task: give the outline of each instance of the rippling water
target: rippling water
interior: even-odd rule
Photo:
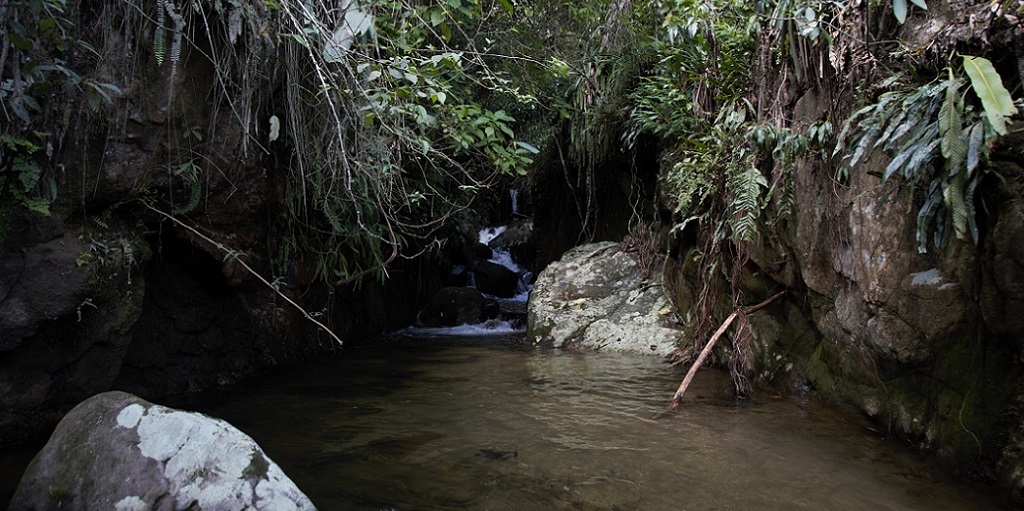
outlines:
[[[663,410],[683,374],[654,359],[628,355],[567,353],[533,348],[516,337],[408,339],[382,347],[346,349],[341,358],[316,365],[304,373],[190,406],[228,420],[254,437],[322,510],[794,510],[962,510],[1010,508],[986,494],[986,488],[957,483],[928,461],[868,428],[866,424],[811,402],[767,399],[738,404],[730,398],[727,378],[710,370],[699,373],[680,411],[653,421],[652,416]]]

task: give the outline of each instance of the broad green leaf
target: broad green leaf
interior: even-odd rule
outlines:
[[[879,125],[871,125],[860,139],[850,159],[850,166],[851,168],[856,166],[858,161],[863,157],[867,148],[878,134],[880,127]]]
[[[358,9],[351,9],[345,13],[345,23],[351,31],[354,36],[358,36],[371,31],[373,27],[374,19],[373,15],[365,11]]]
[[[950,175],[956,175],[966,158],[967,152],[967,145],[963,137],[961,116],[956,103],[957,94],[953,86],[946,89],[946,97],[939,114],[939,121],[941,141],[941,152],[946,161],[946,168]]]
[[[514,8],[513,4],[512,4],[511,0],[499,0],[499,3],[509,12],[513,12]]]
[[[1000,77],[989,60],[980,57],[964,56],[964,68],[971,80],[973,89],[981,100],[987,118],[995,131],[1001,135],[1007,135],[1006,118],[1017,113],[1017,109],[1009,93],[1004,86]]]
[[[976,209],[974,205],[974,194],[977,186],[980,181],[979,179],[973,179],[968,182],[964,197],[964,201],[967,213],[967,217],[968,225],[972,240],[976,245],[979,238],[979,234],[976,219]]]
[[[973,172],[980,162],[983,152],[986,148],[984,144],[984,124],[981,122],[976,122],[969,131],[966,164],[968,178]]]
[[[926,0],[911,0],[912,3],[922,9],[927,10],[927,5],[925,1]]]
[[[905,23],[907,14],[908,7],[906,1],[907,0],[893,0],[893,4],[894,14],[898,22],[901,24]]]
[[[943,203],[943,197],[940,189],[938,186],[939,181],[933,181],[931,187],[930,191],[918,213],[916,236],[918,243],[918,253],[927,253],[927,234],[932,223]]]
[[[944,186],[943,193],[944,201],[951,216],[955,234],[958,239],[966,240],[968,235],[968,214],[966,205],[964,200],[965,186],[965,182],[964,173],[959,173]]]
[[[444,20],[444,12],[440,9],[432,9],[430,12],[430,22],[432,26],[436,26],[441,24]]]
[[[516,141],[516,144],[526,150],[533,154],[537,154],[540,152],[538,148],[526,142],[522,141]]]
[[[903,176],[909,178],[919,170],[922,165],[930,161],[934,155],[935,149],[940,144],[941,140],[940,138],[935,138],[931,143],[922,146],[916,151],[911,159],[904,169]]]
[[[905,163],[913,156],[917,149],[917,147],[915,146],[903,151],[902,151],[893,158],[887,166],[883,174],[882,180],[885,182],[898,170],[902,169]]]
[[[33,41],[14,32],[7,32],[7,36],[13,46],[23,51],[30,51],[33,49],[34,45]]]

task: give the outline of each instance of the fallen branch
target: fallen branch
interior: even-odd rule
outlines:
[[[143,201],[144,206],[187,230],[218,249],[223,251],[230,256],[234,256],[235,261],[240,265],[248,272],[290,304],[303,314],[305,318],[313,323],[337,342],[339,346],[343,345],[343,341],[325,325],[316,319],[302,307],[283,293],[280,290],[238,257],[236,252],[208,237],[170,214],[158,209]]]
[[[762,302],[753,306],[739,309],[730,314],[713,335],[689,370],[687,374],[677,390],[667,411],[673,410],[681,404],[683,396],[698,370],[704,363],[715,344],[739,315],[745,315],[754,313],[780,298],[785,294],[785,290],[776,294]]]

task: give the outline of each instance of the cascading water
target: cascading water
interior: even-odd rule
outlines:
[[[519,205],[518,203],[519,191],[515,189],[510,189],[511,210],[513,215],[519,215]]]
[[[533,274],[516,263],[511,253],[504,244],[494,242],[507,231],[508,226],[482,228],[478,234],[479,242],[491,248],[493,254],[488,260],[493,263],[503,266],[519,276],[515,297],[508,298],[492,297],[500,301],[521,302],[525,303],[532,288],[531,282]]]
[[[522,247],[530,235],[530,223],[518,217],[507,225],[482,228],[478,231],[475,243],[467,244],[464,264],[453,266],[451,281],[462,288],[445,288],[420,315],[420,325],[402,332],[412,335],[493,335],[522,333],[525,328],[526,303],[531,289],[533,276],[524,263],[513,255],[513,246]],[[513,214],[518,211],[518,194],[511,195]],[[483,310],[476,304],[483,302]],[[529,253],[520,249],[519,254]]]

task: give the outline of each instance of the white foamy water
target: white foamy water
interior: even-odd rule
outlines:
[[[497,226],[495,227],[488,227],[481,229],[478,233],[478,238],[479,242],[485,245],[490,245],[488,244],[507,230],[507,226]]]
[[[397,333],[401,335],[420,336],[478,336],[507,335],[525,333],[525,328],[516,326],[514,322],[495,319],[491,319],[479,324],[465,324],[453,327],[423,327],[417,326],[409,327]]]

